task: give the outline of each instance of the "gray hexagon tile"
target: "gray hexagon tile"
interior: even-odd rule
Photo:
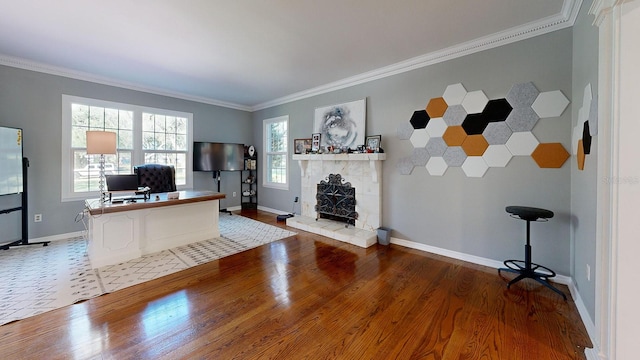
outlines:
[[[519,108],[513,109],[507,118],[505,122],[511,129],[514,132],[531,131],[539,119],[539,118],[535,111],[530,107]]]
[[[442,137],[447,127],[447,125],[444,120],[443,118],[432,118],[427,125],[426,129],[430,137]]]
[[[426,148],[414,148],[413,153],[412,151],[411,159],[414,166],[425,166],[429,160],[430,156]]]
[[[467,156],[462,147],[458,146],[454,146],[452,147],[448,147],[442,157],[444,159],[448,166],[453,167],[459,167],[463,164],[467,157]]]
[[[412,136],[411,134],[410,140],[412,144],[415,148],[420,148],[425,147],[430,138],[425,128],[420,128],[422,129],[416,129],[414,130]]]
[[[461,166],[467,177],[477,177],[475,178],[483,177],[487,170],[488,170],[488,166],[485,162],[481,156],[469,156],[464,162]]]
[[[397,164],[397,168],[400,174],[403,175],[409,175],[412,173],[414,165],[412,160],[411,157],[402,157]]]
[[[409,122],[405,122],[398,126],[397,131],[397,135],[400,140],[409,140],[414,130],[413,126]]]
[[[482,90],[476,90],[478,91],[468,92],[463,101],[462,105],[466,112],[469,114],[481,113],[484,109],[488,101],[488,98]]]
[[[467,93],[466,88],[460,83],[447,86],[443,95],[444,101],[450,106],[463,104],[462,103]]]
[[[448,147],[448,146],[442,137],[431,137],[427,143],[426,148],[431,157],[438,156],[442,156]]]
[[[544,92],[540,93],[532,105],[533,110],[537,113],[540,118],[544,118],[557,117],[561,116],[564,111],[568,105],[569,101],[563,93],[559,89],[554,91]]]
[[[539,91],[532,82],[514,84],[507,94],[506,98],[510,105],[514,108],[530,107],[534,102],[539,94]]]
[[[514,132],[511,136],[506,145],[510,152],[515,156],[530,156],[537,146],[538,146],[539,142],[535,136],[530,132]]]
[[[467,113],[462,105],[453,105],[448,107],[443,116],[443,119],[448,126],[454,126],[461,125],[464,121],[467,115]]]
[[[488,124],[483,133],[484,137],[490,145],[506,144],[506,143],[513,132],[509,126],[504,122],[494,122]]]
[[[591,83],[588,83],[585,87],[584,91],[583,92],[583,99],[582,106],[588,109],[590,106],[591,101],[593,96],[592,95],[592,90]]]
[[[445,160],[441,157],[431,157],[426,165],[426,168],[430,175],[435,176],[440,176],[444,175],[444,174],[448,168],[448,166]]]
[[[509,162],[513,156],[508,149],[506,145],[490,145],[485,152],[482,157],[484,158],[486,164],[490,167],[506,167]]]

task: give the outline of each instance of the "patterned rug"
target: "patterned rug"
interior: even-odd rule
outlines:
[[[296,234],[293,232],[237,215],[221,216],[219,222],[221,237],[187,245],[147,255],[124,263],[92,269],[86,251],[86,242],[83,237],[51,242],[48,247],[34,246],[18,247],[7,250],[0,250],[0,322],[1,325],[115,291],[201,264],[266,244]]]

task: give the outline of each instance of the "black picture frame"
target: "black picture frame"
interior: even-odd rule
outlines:
[[[371,136],[367,136],[366,139],[365,146],[366,148],[371,150],[375,150],[381,147],[381,135],[373,135]]]
[[[312,134],[311,151],[318,151],[320,150],[321,138],[321,133],[314,133]]]

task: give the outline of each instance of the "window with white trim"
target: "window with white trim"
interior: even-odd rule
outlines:
[[[192,124],[193,114],[187,113],[71,96],[62,95],[62,200],[77,200],[98,195],[99,183],[99,155],[86,155],[86,131],[93,130],[115,132],[117,137],[117,155],[105,155],[105,174],[133,174],[133,165],[153,163],[171,165],[176,168],[176,184],[179,189],[192,188],[191,165]]]
[[[288,129],[288,122],[289,118],[288,115],[275,118],[267,119],[263,121],[263,141],[264,145],[263,158],[263,186],[280,189],[288,189]]]

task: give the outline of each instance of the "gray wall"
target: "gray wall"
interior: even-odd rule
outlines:
[[[572,275],[585,306],[592,320],[595,320],[595,282],[596,260],[596,229],[597,153],[597,146],[598,136],[594,136],[591,147],[592,153],[586,156],[584,171],[578,170],[575,158],[571,158],[571,181],[572,245],[573,253],[572,262],[573,266]],[[590,83],[592,87],[592,93],[597,94],[598,84],[598,28],[592,25],[593,17],[587,13],[592,1],[584,1],[573,29],[573,87],[572,122],[574,127],[578,122],[578,111],[583,104],[582,98],[585,86]],[[587,281],[587,263],[591,269],[591,279]]]
[[[424,168],[415,168],[411,175],[400,175],[395,167],[399,159],[410,154],[412,147],[408,140],[397,140],[396,133],[397,126],[409,120],[414,110],[423,109],[430,98],[442,96],[447,85],[461,82],[468,91],[483,90],[490,99],[504,97],[514,83],[533,81],[540,91],[561,90],[571,101],[572,87],[572,31],[567,29],[360,85],[259,111],[253,113],[255,143],[262,148],[262,120],[279,115],[290,115],[290,139],[311,137],[314,108],[358,99],[367,98],[367,135],[382,134],[382,146],[388,154],[383,166],[383,225],[393,229],[392,236],[437,247],[496,260],[524,257],[525,223],[510,218],[503,209],[509,205],[525,205],[545,208],[554,211],[556,215],[550,222],[532,224],[533,259],[565,275],[570,275],[571,167],[569,161],[560,169],[540,169],[530,157],[514,157],[506,168],[491,168],[483,178],[467,178],[460,168],[450,168],[443,177],[431,177]],[[260,188],[260,206],[290,212],[292,198],[300,194],[300,168],[292,163],[290,169],[290,191]],[[533,132],[541,142],[560,142],[570,150],[571,111],[567,110],[561,117],[540,120]]]
[[[194,113],[194,141],[210,141],[248,143],[252,140],[252,129],[250,113],[221,107],[98,84],[4,66],[0,66],[0,125],[18,127],[24,129],[24,155],[30,159],[29,178],[29,224],[30,238],[58,235],[85,229],[82,224],[74,222],[75,215],[83,210],[83,202],[61,202],[61,95],[65,94]],[[19,238],[19,212],[0,216],[1,235],[0,243]],[[222,174],[222,191],[229,194],[240,189],[240,177],[236,172]],[[210,173],[195,173],[194,178],[194,189],[216,189]],[[0,208],[12,207],[12,203],[19,203],[19,196],[2,196],[0,200]],[[222,206],[239,206],[240,196],[222,201]],[[36,212],[43,215],[42,223],[33,223],[33,216]]]

